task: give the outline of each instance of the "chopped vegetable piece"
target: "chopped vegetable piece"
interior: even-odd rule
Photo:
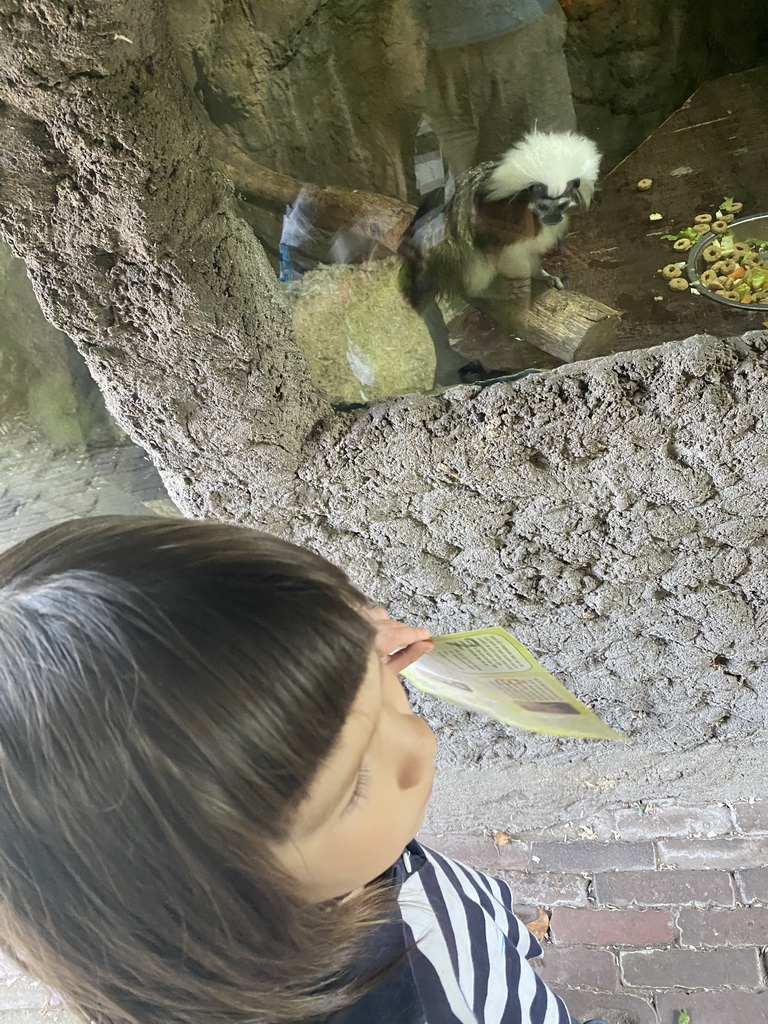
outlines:
[[[745,277],[746,282],[755,290],[768,286],[768,269],[760,266],[755,266],[750,268]]]
[[[643,178],[638,181],[636,187],[638,190],[643,191],[647,190],[651,188],[653,184],[653,180],[649,178]]]
[[[654,213],[650,215],[649,216],[649,220],[652,221],[656,221],[661,220],[663,219],[663,215],[659,213]]]
[[[721,252],[730,254],[733,250],[735,243],[735,239],[732,233],[730,231],[720,237]]]
[[[737,266],[728,276],[734,279],[739,279],[745,277],[746,273],[743,267]]]

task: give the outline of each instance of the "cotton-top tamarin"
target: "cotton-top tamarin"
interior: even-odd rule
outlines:
[[[588,208],[595,190],[601,155],[592,140],[573,132],[540,132],[535,130],[527,134],[498,161],[478,165],[458,177],[451,195],[435,193],[422,204],[405,236],[401,250],[405,260],[402,284],[404,296],[421,312],[439,295],[470,300],[482,294],[496,277],[528,282],[533,278],[543,279],[551,286],[562,287],[561,282],[541,268],[541,257],[556,245],[568,228],[567,212],[577,204]]]

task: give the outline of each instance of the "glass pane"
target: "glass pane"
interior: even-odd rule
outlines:
[[[768,81],[765,66],[768,4],[751,4],[735,12],[710,0],[488,0],[174,0],[174,30],[185,73],[211,123],[219,164],[235,181],[240,210],[263,243],[282,284],[316,380],[335,401],[347,403],[536,369],[711,331],[732,333],[763,324],[765,309],[760,246],[733,254],[736,239],[768,236],[761,223],[734,234],[728,223],[767,211],[763,118]],[[711,259],[691,252],[698,235],[706,235]],[[695,287],[705,269],[726,261],[715,273]]]
[[[45,527],[78,516],[118,513],[171,514],[175,512],[157,472],[143,451],[131,443],[107,412],[101,395],[72,341],[46,322],[38,306],[22,261],[14,258],[9,248],[0,242],[0,550]]]

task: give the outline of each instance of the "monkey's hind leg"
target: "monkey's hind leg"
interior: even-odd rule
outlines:
[[[434,386],[447,386],[462,383],[463,379],[459,371],[467,366],[468,359],[452,348],[449,341],[449,332],[441,311],[436,301],[432,300],[421,312],[422,317],[429,331],[433,343],[436,360],[434,379]]]

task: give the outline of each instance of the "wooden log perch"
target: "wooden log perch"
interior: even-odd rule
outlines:
[[[620,313],[608,306],[579,292],[550,288],[522,313],[519,329],[525,340],[566,363],[593,357],[604,353],[616,335],[621,319]]]
[[[236,189],[249,201],[276,208],[281,213],[301,195],[307,206],[307,211],[314,226],[324,231],[348,230],[362,225],[390,251],[396,252],[403,233],[410,223],[416,211],[415,207],[398,199],[366,191],[315,185],[269,169],[257,163],[235,146],[223,132],[211,126],[214,143],[214,163],[218,170],[232,181]]]

